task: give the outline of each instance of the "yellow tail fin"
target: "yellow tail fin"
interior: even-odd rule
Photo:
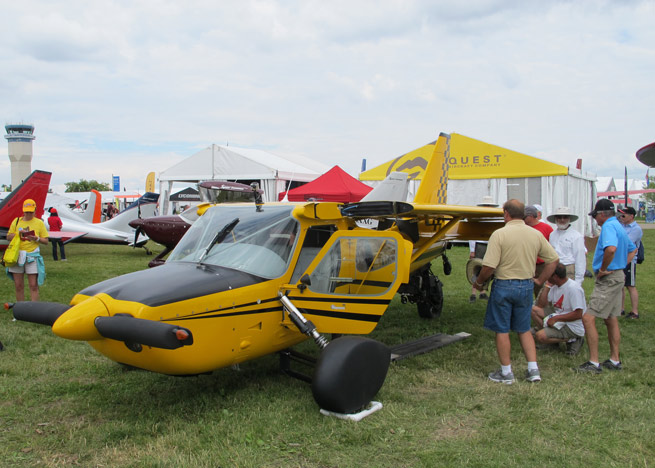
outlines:
[[[429,161],[422,179],[414,199],[414,203],[419,204],[447,204],[448,163],[450,150],[450,135],[444,133],[440,133],[435,145],[431,159]]]

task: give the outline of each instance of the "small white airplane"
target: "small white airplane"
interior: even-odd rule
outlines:
[[[130,245],[131,246],[143,246],[149,238],[143,233],[135,239],[135,229],[130,226],[129,222],[136,219],[155,216],[157,208],[158,194],[152,193],[147,193],[140,198],[112,219],[102,222],[94,223],[79,214],[75,213],[66,206],[54,206],[63,222],[62,231],[73,232],[82,232],[86,235],[71,240],[71,242],[81,243]]]

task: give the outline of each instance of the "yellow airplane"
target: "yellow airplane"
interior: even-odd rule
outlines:
[[[381,388],[389,366],[390,352],[385,344],[360,336],[373,331],[397,291],[404,301],[417,303],[420,316],[431,317],[441,313],[441,284],[430,270],[430,262],[444,253],[448,239],[482,239],[502,225],[502,210],[495,208],[444,205],[438,202],[445,197],[448,136],[441,134],[413,203],[397,201],[366,201],[348,204],[303,202],[294,203],[202,205],[199,218],[179,242],[164,265],[110,279],[84,289],[73,297],[70,304],[23,302],[12,304],[15,319],[51,325],[53,333],[65,339],[86,341],[99,352],[116,362],[165,374],[182,375],[205,373],[272,353],[281,352],[310,337],[321,350],[312,379],[312,394],[321,408],[340,413],[354,413],[366,406]],[[377,220],[376,228],[361,227],[361,220]],[[347,335],[328,341],[326,334]]]

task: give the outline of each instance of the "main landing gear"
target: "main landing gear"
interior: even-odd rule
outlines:
[[[401,302],[404,304],[408,302],[415,303],[420,317],[430,319],[440,317],[443,307],[443,286],[440,280],[431,272],[431,264],[427,264],[412,274],[407,284],[402,285],[398,292],[401,296]],[[444,270],[447,263],[447,258],[444,262]]]
[[[391,355],[389,348],[380,342],[360,336],[345,336],[339,337],[330,342],[317,332],[312,322],[307,320],[286,296],[281,295],[280,299],[293,322],[301,332],[311,337],[321,349],[321,354],[316,362],[312,379],[289,370],[288,366],[291,360],[303,360],[308,364],[313,363],[307,357],[291,351],[282,353],[281,362],[285,371],[293,376],[311,380],[313,396],[320,408],[334,413],[351,414],[359,411],[368,405],[383,385],[389,367]]]

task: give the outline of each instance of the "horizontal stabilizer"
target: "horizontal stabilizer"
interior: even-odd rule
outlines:
[[[370,192],[360,200],[361,202],[376,201],[407,201],[408,187],[409,183],[408,174],[404,172],[392,172],[379,184]]]

